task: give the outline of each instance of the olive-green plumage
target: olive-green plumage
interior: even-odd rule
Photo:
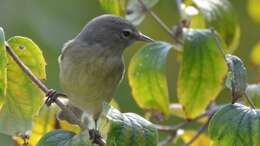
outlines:
[[[94,119],[97,120],[102,109],[103,102],[110,102],[110,101],[114,95],[116,88],[124,73],[124,65],[122,55],[124,49],[136,41],[151,41],[151,39],[142,34],[137,31],[136,27],[126,20],[120,17],[111,15],[103,15],[95,18],[89,22],[75,38],[67,43],[63,49],[59,59],[60,69],[60,79],[64,92],[67,94],[71,104],[88,113],[93,116]]]

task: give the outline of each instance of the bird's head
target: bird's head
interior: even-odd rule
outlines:
[[[87,24],[76,38],[78,40],[87,42],[88,44],[95,45],[97,44],[109,49],[113,49],[122,50],[127,47],[133,43],[137,41],[153,41],[152,39],[139,32],[135,26],[128,21],[123,18],[118,16],[108,15],[102,15],[93,19]]]

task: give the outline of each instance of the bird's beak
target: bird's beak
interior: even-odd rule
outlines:
[[[140,32],[139,32],[136,37],[137,40],[140,41],[151,42],[155,41],[149,37],[145,35]]]

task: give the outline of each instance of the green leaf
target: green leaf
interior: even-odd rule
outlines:
[[[5,37],[3,29],[0,26],[0,110],[2,106],[5,99],[7,86],[7,58],[5,46]]]
[[[204,29],[190,29],[184,31],[184,48],[182,64],[181,64],[179,77],[178,80],[178,92],[179,102],[181,103],[188,118],[193,118],[199,115],[206,108],[210,101],[215,99],[215,98],[221,90],[223,81],[227,71],[227,67],[224,58],[216,45],[215,40],[210,30]]]
[[[129,82],[132,89],[132,93],[136,102],[137,102],[139,106],[145,109],[157,110],[167,115],[169,114],[169,101],[167,83],[166,75],[166,71],[167,55],[172,45],[164,42],[156,42],[147,45],[136,53],[130,62],[128,76]]]
[[[226,80],[226,84],[228,88],[232,90],[233,98],[239,99],[238,98],[242,97],[246,90],[247,84],[247,71],[242,60],[238,57],[233,55],[228,54],[227,56],[226,54],[226,58],[228,62],[229,68],[229,74],[227,79]]]
[[[204,15],[207,27],[212,27],[218,32],[225,42],[228,47],[227,50],[230,51],[236,49],[239,43],[240,35],[240,28],[237,20],[236,15],[231,6],[231,5],[228,0],[193,0],[193,1],[203,14]]]
[[[120,16],[124,16],[125,14],[125,4],[126,6],[125,2],[126,4],[125,0],[99,0],[100,3],[104,10],[105,10],[113,14]]]
[[[12,135],[19,133],[23,133],[26,131],[31,129],[32,125],[32,119],[35,114],[39,111],[40,107],[43,103],[44,93],[37,87],[14,61],[11,57],[8,58],[7,77],[7,92],[5,101],[1,110],[0,111],[0,133]],[[39,79],[45,79],[46,75],[45,74],[45,64],[46,64],[41,51],[39,47],[31,40],[27,38],[21,37],[13,37],[8,40],[9,45],[13,48],[16,53],[21,59],[32,71]]]
[[[2,134],[0,134],[0,142],[1,146],[14,146],[14,141],[12,137],[13,136]]]
[[[144,20],[145,16],[145,12],[146,12],[143,8],[139,1],[137,0],[130,0],[127,2],[126,11],[126,19],[133,23],[134,25],[138,25]],[[154,6],[160,1],[158,0],[143,0],[144,3],[148,9],[150,9]]]
[[[253,102],[257,108],[260,108],[260,84],[249,84],[246,89],[246,94],[250,96],[248,97],[251,97]]]
[[[157,130],[153,125],[152,123],[146,120],[140,116],[134,113],[120,113],[117,109],[111,108],[108,111],[107,115],[106,115],[109,120],[110,124],[110,128],[108,133],[107,142],[107,146],[157,146],[158,139],[158,135]]]
[[[223,107],[216,113],[215,114],[210,121],[209,126],[209,134],[212,139],[214,142],[213,146],[259,146],[260,144],[260,110],[255,110],[240,104],[230,104]]]
[[[64,130],[56,130],[48,133],[44,136],[41,139],[38,143],[37,146],[92,146],[92,142],[89,140],[89,136],[88,131],[85,131],[79,134],[78,135],[72,132]]]

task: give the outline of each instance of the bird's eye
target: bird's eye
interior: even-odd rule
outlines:
[[[123,30],[122,33],[123,37],[127,38],[128,37],[131,35],[131,30]]]

